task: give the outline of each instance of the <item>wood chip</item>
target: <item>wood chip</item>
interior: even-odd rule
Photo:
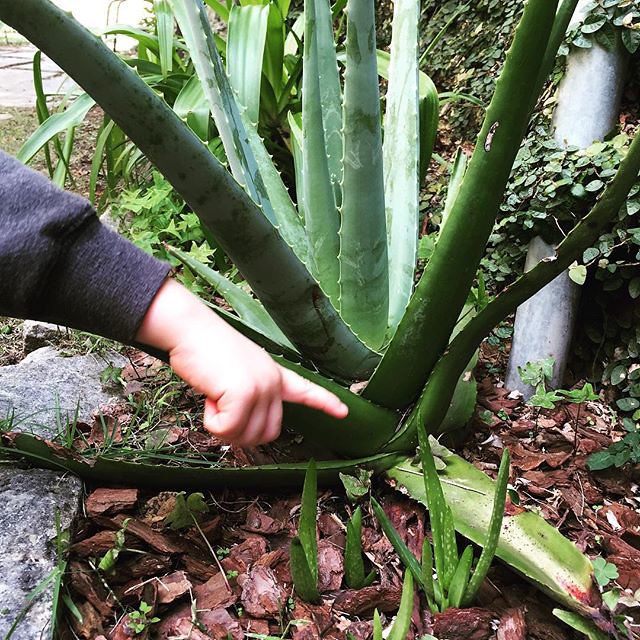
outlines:
[[[222,573],[219,572],[211,578],[205,583],[194,588],[193,593],[197,603],[198,609],[214,609],[225,608],[234,604],[237,600],[237,596],[229,589]]]
[[[192,583],[188,580],[184,571],[177,571],[173,573],[158,579],[157,589],[158,595],[158,602],[161,604],[168,604],[181,597],[192,589]]]
[[[501,616],[497,633],[496,640],[526,640],[527,634],[527,629],[525,617],[525,607],[519,607],[506,610]]]
[[[345,590],[338,593],[334,602],[333,606],[335,610],[350,615],[358,615],[371,614],[375,608],[382,612],[389,612],[396,611],[400,603],[401,589],[395,586],[387,587],[383,587],[379,585],[374,585],[357,590]]]
[[[249,615],[256,618],[266,618],[277,617],[286,599],[286,593],[283,588],[277,581],[271,569],[258,565],[250,570],[248,575],[242,583],[242,590],[241,601],[244,608]]]
[[[87,513],[90,517],[100,515],[128,510],[134,507],[138,498],[138,489],[118,489],[100,488],[92,492],[86,500],[85,505]]]

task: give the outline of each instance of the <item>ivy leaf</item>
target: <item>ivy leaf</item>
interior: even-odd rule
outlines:
[[[640,46],[640,31],[631,29],[624,29],[621,35],[622,41],[626,49],[632,54],[636,52]]]
[[[598,191],[603,188],[604,184],[601,180],[597,179],[595,179],[588,183],[585,187],[585,189],[589,192],[594,192]]]
[[[619,399],[616,403],[618,407],[621,411],[633,411],[640,407],[640,399],[627,397]]]
[[[629,294],[632,299],[637,299],[640,295],[640,277],[636,277],[631,279],[628,286]]]
[[[587,269],[585,265],[578,265],[575,261],[569,268],[569,276],[572,281],[579,285],[583,285],[586,280],[587,273]]]
[[[606,16],[600,15],[596,15],[592,14],[586,18],[581,28],[581,32],[588,34],[594,33],[600,29],[606,22]]]
[[[623,365],[618,365],[612,370],[610,378],[612,384],[616,386],[625,380],[627,376],[627,368]]]
[[[583,256],[583,262],[585,263],[589,263],[600,255],[600,251],[596,248],[592,247],[584,251]]]
[[[185,492],[181,492],[176,495],[176,502],[174,507],[170,514],[166,517],[164,522],[172,529],[176,530],[192,526],[198,515],[208,512],[208,507],[204,501],[204,497],[202,493],[192,493],[185,499]]]
[[[607,450],[592,453],[587,460],[587,467],[592,471],[604,470],[614,465],[614,456]]]

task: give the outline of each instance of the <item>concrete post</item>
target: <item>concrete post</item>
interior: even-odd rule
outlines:
[[[557,103],[553,118],[554,139],[563,146],[589,147],[595,140],[601,140],[611,131],[617,120],[624,81],[626,58],[621,46],[610,52],[595,42],[591,49],[573,48],[568,57],[566,73],[558,88]],[[517,309],[515,322],[512,349],[507,369],[505,384],[508,389],[520,391],[528,399],[534,390],[521,381],[517,368],[529,362],[539,361],[551,356],[555,359],[554,375],[550,385],[555,388],[561,385],[565,370],[580,293],[580,289],[565,272]],[[529,245],[525,270],[529,270],[543,258],[554,255],[554,248],[539,238],[534,238]],[[582,20],[590,0],[580,0],[570,28]]]

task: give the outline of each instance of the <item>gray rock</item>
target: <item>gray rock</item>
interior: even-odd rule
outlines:
[[[22,327],[23,337],[24,353],[28,354],[38,349],[55,342],[66,334],[67,329],[63,326],[44,322],[29,320],[25,320]]]
[[[69,529],[78,510],[82,482],[77,477],[39,469],[24,470],[13,467],[0,467],[0,568],[0,638],[5,638],[16,620],[20,619],[11,636],[12,640],[48,639],[52,637],[53,583],[47,586],[29,608],[29,595],[50,576],[58,563],[56,521],[58,516],[62,532]]]
[[[12,429],[49,437],[56,433],[75,417],[84,422],[90,421],[92,413],[117,395],[117,390],[103,387],[100,377],[107,367],[123,367],[127,360],[119,354],[111,353],[102,356],[94,355],[63,357],[53,347],[45,347],[33,352],[18,364],[0,368],[0,420],[13,415]]]

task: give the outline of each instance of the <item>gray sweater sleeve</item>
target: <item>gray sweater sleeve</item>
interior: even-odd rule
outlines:
[[[43,176],[25,167],[14,159],[0,151],[0,315],[47,321],[73,327],[125,342],[132,342],[153,298],[168,274],[169,265],[157,260],[102,225],[88,202],[79,196],[58,189]]]

